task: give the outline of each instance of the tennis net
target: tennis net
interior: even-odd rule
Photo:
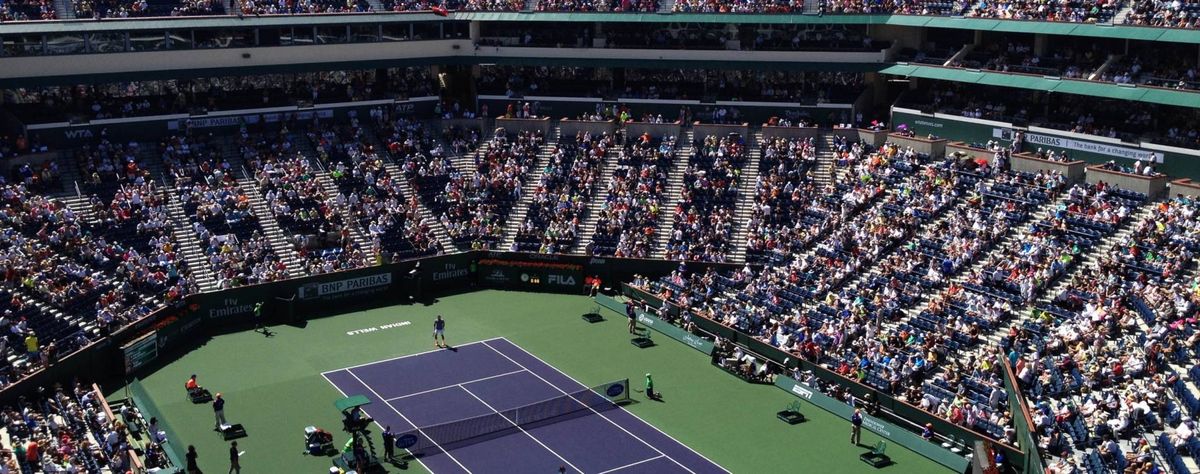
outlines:
[[[544,424],[552,424],[596,411],[603,411],[617,407],[620,403],[630,401],[628,378],[596,386],[518,407],[483,415],[419,428],[397,433],[396,447],[407,450],[416,457],[441,451],[437,447],[448,450],[492,439]]]

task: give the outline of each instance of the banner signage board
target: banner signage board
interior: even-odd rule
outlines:
[[[635,311],[638,323],[674,339],[705,354],[711,355],[714,350],[714,343],[702,337],[698,336],[642,310],[639,309]],[[626,312],[626,303],[604,294],[598,294],[595,299],[598,304],[619,314],[623,317],[627,317]]]
[[[158,344],[156,332],[152,331],[139,338],[123,346],[122,349],[125,361],[125,373],[130,374],[142,367],[154,361],[158,355]]]
[[[1163,153],[1119,146],[1104,143],[1083,141],[1062,137],[1030,133],[1027,133],[1024,138],[1024,142],[1035,145],[1052,147],[1071,151],[1075,151],[1126,159],[1145,161],[1151,161],[1155,163],[1162,163],[1164,158]]]
[[[519,260],[484,259],[478,262],[478,278],[480,284],[496,288],[559,292],[578,292],[583,290],[583,266],[577,264]]]
[[[637,309],[636,314],[638,323],[670,337],[710,356],[714,350],[714,343],[699,336],[690,333],[657,317]]]
[[[390,287],[393,281],[391,272],[385,272],[376,274],[328,282],[316,282],[305,284],[299,287],[298,292],[299,299],[307,301],[314,300],[330,300],[369,295],[383,291]]]

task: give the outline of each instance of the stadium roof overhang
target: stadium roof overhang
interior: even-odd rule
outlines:
[[[890,75],[939,80],[1071,94],[1114,99],[1147,102],[1183,107],[1200,108],[1200,93],[1188,91],[1088,81],[977,70],[951,68],[923,65],[898,64],[882,68],[879,72]]]

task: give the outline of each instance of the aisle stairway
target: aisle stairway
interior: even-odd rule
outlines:
[[[732,254],[729,258],[730,263],[745,263],[746,257],[750,218],[753,212],[761,157],[762,130],[753,132],[751,141],[747,143],[749,160],[742,169],[741,179],[740,179],[734,219],[734,227],[731,244]]]
[[[159,147],[159,144],[154,142],[140,142],[137,151],[136,158],[140,168],[145,171],[149,172],[149,179],[159,183],[169,182],[173,179],[170,175],[162,158],[162,152]]]
[[[582,255],[588,255],[587,250],[592,241],[601,211],[607,202],[607,188],[610,181],[619,164],[620,144],[606,151],[598,177],[592,198],[588,204],[585,216],[580,226],[579,239],[575,247],[570,253]]]
[[[444,226],[421,201],[417,198],[417,204],[416,208],[418,219],[428,225],[445,252],[454,252],[455,248],[453,242],[450,238]],[[385,159],[384,166],[390,175],[396,179],[407,202],[410,202],[417,194],[403,174],[401,168],[396,164]]]
[[[203,252],[205,244],[200,242],[193,229],[190,221],[185,214],[177,193],[171,192],[167,198],[167,211],[174,224],[173,233],[180,250],[180,254],[191,270],[194,278],[201,291],[210,291],[219,289],[216,277],[207,261]]]
[[[336,207],[350,233],[351,240],[355,248],[363,252],[363,255],[372,256],[373,241],[366,231],[359,224],[353,215],[348,205],[342,206],[336,206],[331,203],[330,207]],[[315,179],[318,181],[329,200],[334,200],[340,192],[337,185],[334,183],[332,175],[327,171],[322,170],[315,173]]]
[[[85,192],[77,195],[73,191],[69,194],[61,196],[56,199],[62,202],[78,216],[78,218],[84,221],[96,221],[98,217],[92,208],[90,201],[91,195]],[[72,184],[72,190],[74,189]]]
[[[926,310],[931,296],[940,294],[942,289],[952,283],[959,284],[966,282],[969,276],[983,269],[987,261],[993,256],[1006,252],[1009,246],[1026,239],[1030,234],[1030,224],[1041,221],[1049,216],[1060,202],[1066,199],[1067,193],[1063,192],[1059,197],[1032,209],[1028,218],[1020,225],[1011,227],[1006,235],[997,240],[992,246],[979,254],[971,264],[963,268],[952,278],[935,291],[925,294],[924,300],[909,311],[909,316],[914,316]],[[1003,336],[1007,334],[1010,324],[998,324],[993,334],[984,334],[987,344],[981,344],[980,347],[994,347]],[[993,180],[989,179],[985,182],[990,184]]]
[[[667,186],[663,202],[663,207],[658,217],[658,224],[655,231],[656,240],[655,247],[652,251],[651,258],[662,259],[666,257],[666,247],[669,242],[674,221],[674,210],[680,199],[684,185],[683,178],[684,172],[687,168],[689,159],[692,153],[694,133],[691,129],[683,133],[677,145],[676,158],[667,180]]]
[[[59,169],[59,175],[62,185],[62,189],[52,193],[48,193],[49,196],[58,197],[88,195],[84,189],[84,179],[73,158],[75,150],[65,150],[58,153],[56,160],[60,164]]]
[[[77,19],[76,11],[74,7],[74,2],[71,0],[54,0],[54,6],[57,17],[60,20],[72,20]]]
[[[524,223],[532,201],[531,197],[540,185],[541,178],[546,165],[550,160],[558,144],[561,130],[556,126],[548,135],[546,141],[539,149],[536,160],[530,167],[530,169],[524,179],[520,194],[521,198],[511,209],[505,222],[504,233],[498,250],[509,250],[515,242],[518,230]]]
[[[305,274],[302,263],[297,253],[275,217],[272,213],[257,185],[252,178],[244,177],[237,180],[239,184],[246,193],[254,213],[258,218],[261,231],[286,267],[288,278],[301,276]]]
[[[813,177],[815,182],[823,186],[830,184],[833,181],[836,161],[834,138],[834,134],[822,134],[817,142],[817,166],[813,173]]]

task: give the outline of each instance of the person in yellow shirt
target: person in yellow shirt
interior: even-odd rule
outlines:
[[[31,330],[25,339],[26,350],[29,358],[35,360],[39,357],[39,343],[37,335]]]

